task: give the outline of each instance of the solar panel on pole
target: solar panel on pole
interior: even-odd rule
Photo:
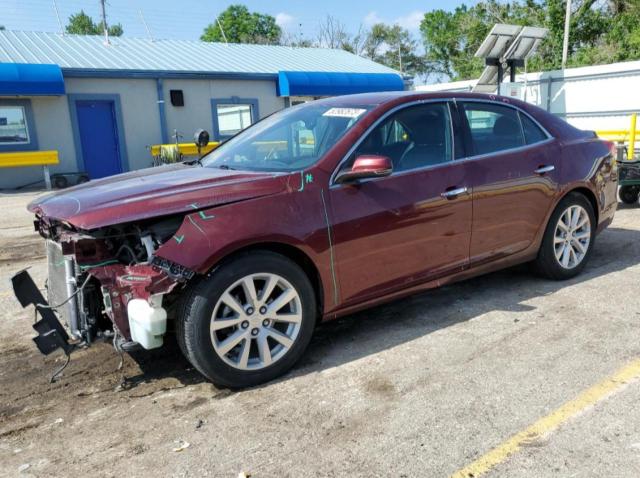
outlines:
[[[484,58],[486,67],[472,91],[478,92],[493,93],[497,88],[500,95],[500,86],[505,72],[509,70],[511,82],[515,81],[516,66],[524,66],[524,60],[534,54],[540,43],[548,35],[548,30],[545,28],[503,24],[495,24],[476,52],[474,56],[480,58]]]

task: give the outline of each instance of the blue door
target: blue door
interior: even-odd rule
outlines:
[[[122,172],[122,167],[117,130],[114,101],[105,100],[77,100],[76,105],[77,119],[82,151],[82,155],[85,169],[91,179],[95,179],[117,174]]]

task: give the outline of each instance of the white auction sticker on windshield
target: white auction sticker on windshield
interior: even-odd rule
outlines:
[[[333,117],[356,118],[363,114],[367,110],[359,108],[331,108],[322,115],[324,116]]]

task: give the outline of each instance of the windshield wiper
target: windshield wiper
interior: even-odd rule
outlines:
[[[199,158],[190,160],[184,161],[182,161],[183,164],[190,165],[196,165],[203,166],[202,163],[202,158]]]
[[[228,170],[235,170],[237,169],[225,164],[222,164],[217,166],[219,169]]]

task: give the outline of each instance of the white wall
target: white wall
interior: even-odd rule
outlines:
[[[213,133],[213,123],[211,99],[234,97],[258,99],[260,118],[284,108],[284,99],[276,96],[276,81],[186,79],[182,80],[163,80],[166,122],[170,143],[174,129],[183,135],[182,142],[193,142],[193,133],[201,128]],[[65,78],[66,94],[119,94],[129,169],[140,169],[151,165],[151,157],[147,147],[162,142],[156,79],[82,78]],[[51,173],[79,171],[67,96],[55,97],[30,97],[38,142],[39,150],[58,150],[61,164],[51,168]],[[43,179],[42,170],[39,166],[23,168],[0,168],[0,189],[12,188]],[[185,107],[175,107],[171,105],[169,93],[170,89],[183,89]]]
[[[276,81],[230,80],[195,80],[189,79],[181,80],[171,79],[163,81],[163,88],[169,140],[173,142],[172,136],[176,130],[183,135],[182,142],[191,142],[195,131],[201,128],[207,130],[213,139],[213,120],[211,104],[211,99],[220,98],[229,98],[235,96],[242,98],[253,98],[258,99],[260,118],[284,108],[284,99],[276,96]],[[183,90],[185,107],[175,107],[171,105],[169,92],[173,89]]]
[[[31,107],[33,114],[39,150],[59,150],[60,165],[51,168],[51,173],[60,172],[76,171],[75,151],[69,114],[67,98],[63,97],[35,97],[30,99]],[[41,167],[25,167],[23,168],[0,168],[0,189],[13,188],[42,180],[43,174]]]
[[[597,130],[628,129],[630,124],[630,113],[640,111],[640,60],[606,65],[602,65],[517,75],[516,79],[523,93],[522,98],[566,119],[570,123],[582,129]],[[420,86],[415,89],[422,91],[471,91],[477,80]],[[509,94],[508,84],[504,84],[501,90],[502,94]]]
[[[157,88],[155,79],[113,79],[65,78],[65,87],[68,94],[118,94],[120,98],[124,134],[130,170],[151,166],[152,160],[147,147],[160,141],[161,136],[159,111],[157,101]]]

